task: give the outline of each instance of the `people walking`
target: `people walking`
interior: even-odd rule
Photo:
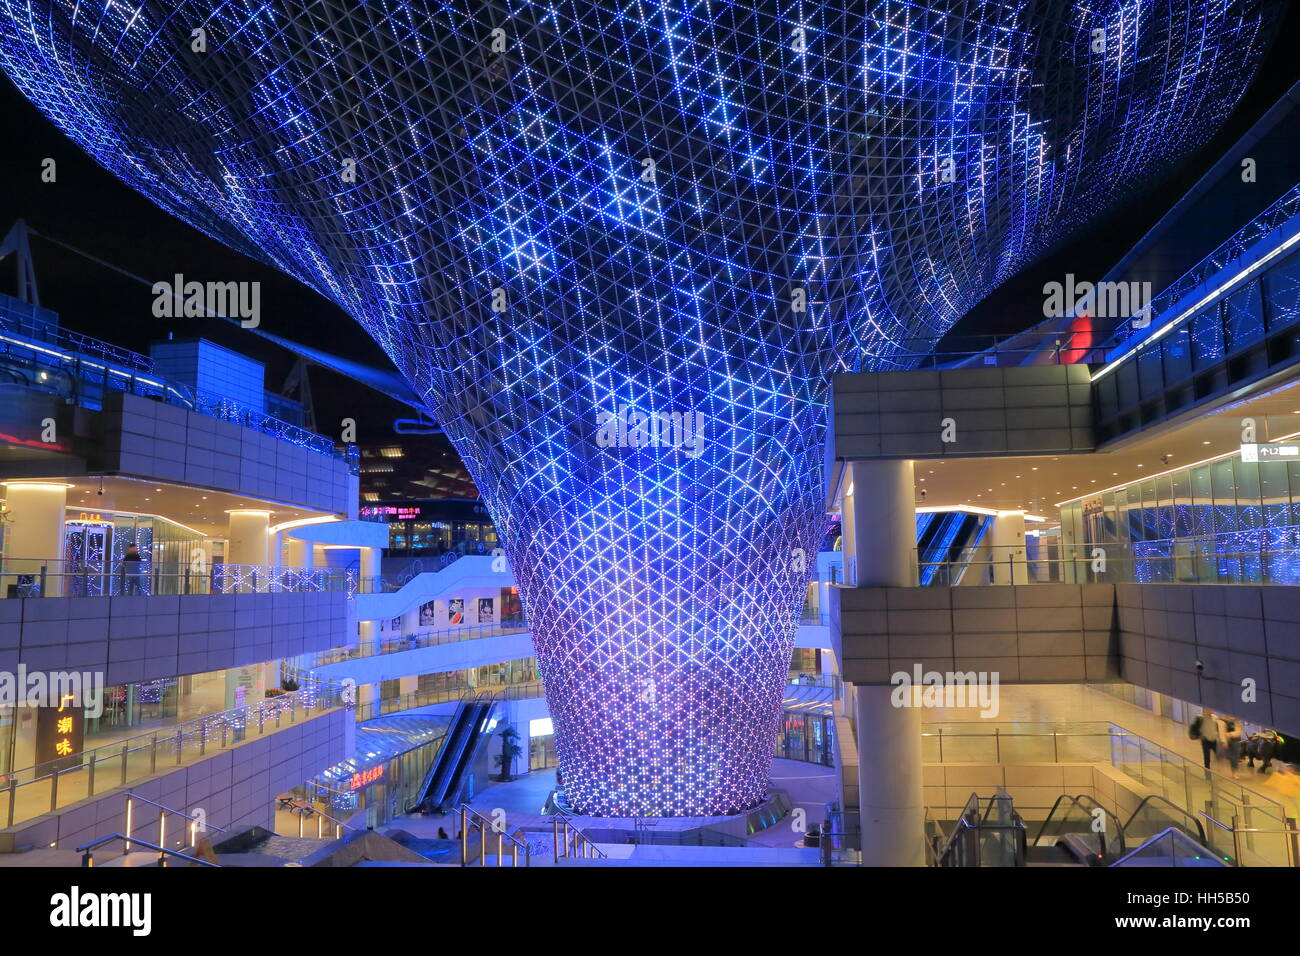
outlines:
[[[123,593],[143,595],[144,591],[141,570],[142,558],[140,552],[135,544],[130,544],[127,548],[122,561],[124,580]]]
[[[1242,729],[1241,722],[1231,716],[1223,715],[1221,719],[1223,747],[1224,755],[1229,765],[1231,774],[1234,778],[1237,776],[1242,754]]]
[[[1217,754],[1221,733],[1221,726],[1215,715],[1210,709],[1206,708],[1200,715],[1193,720],[1189,728],[1190,735],[1195,739],[1199,738],[1201,742],[1204,766],[1207,770],[1211,769],[1211,756]]]

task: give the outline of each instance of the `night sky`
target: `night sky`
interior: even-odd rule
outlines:
[[[230,250],[165,213],[101,169],[64,137],[4,79],[0,79],[0,126],[5,132],[0,169],[0,234],[19,216],[32,227],[152,281],[181,272],[188,278],[261,282],[262,328],[285,337],[385,368],[388,362],[379,349],[341,310],[298,282]],[[1230,122],[1202,152],[1190,157],[1158,188],[1150,189],[1005,284],[960,322],[953,335],[1015,332],[1041,321],[1042,286],[1067,272],[1097,280],[1242,133],[1300,77],[1295,37],[1300,37],[1300,4],[1292,3],[1271,52]],[[163,338],[203,336],[266,362],[268,389],[278,390],[294,358],[250,333],[216,320],[153,318],[151,290],[36,237],[32,248],[43,304],[59,312],[64,326],[145,353],[151,341]],[[358,419],[362,441],[383,441],[392,437],[391,420],[412,415],[409,409],[326,370],[311,370],[318,427],[328,434],[343,416]],[[58,183],[40,182],[41,161],[48,156],[58,161]],[[0,264],[0,290],[12,294],[16,285],[9,261]],[[442,437],[405,440],[412,452],[416,441],[443,448]]]

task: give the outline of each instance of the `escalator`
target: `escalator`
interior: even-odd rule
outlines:
[[[1129,866],[1225,866],[1212,848],[1202,823],[1193,815],[1160,795],[1149,795],[1142,800],[1125,823],[1088,796],[1065,794],[1058,798],[1033,840],[1027,842],[1026,865]]]
[[[451,722],[445,742],[426,774],[420,790],[420,801],[407,812],[444,813],[459,803],[467,782],[469,771],[498,723],[495,700],[488,698],[478,698],[460,702]]]
[[[1025,823],[1013,807],[1010,796],[1000,789],[992,798],[982,798],[972,793],[950,834],[935,824],[927,836],[931,865],[943,867],[984,867],[1053,866],[1094,867],[1227,866],[1231,860],[1213,848],[1198,818],[1159,795],[1144,797],[1126,823],[1089,796],[1062,794],[1031,840]]]

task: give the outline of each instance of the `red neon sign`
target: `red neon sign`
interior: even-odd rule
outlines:
[[[384,765],[380,764],[366,770],[355,773],[350,777],[349,784],[349,790],[353,791],[357,790],[382,777],[384,769]]]

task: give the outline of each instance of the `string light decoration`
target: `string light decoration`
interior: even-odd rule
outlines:
[[[1047,247],[1207,139],[1237,101],[1265,48],[1279,4],[1265,0],[964,0],[942,3],[866,0],[434,2],[430,0],[0,1],[0,62],[21,91],[100,163],[184,221],[306,283],[361,322],[417,390],[466,462],[503,538],[530,623],[554,721],[566,800],[579,813],[689,817],[740,812],[762,801],[798,614],[826,523],[821,474],[827,381],[834,370],[902,368],[991,289]]]

